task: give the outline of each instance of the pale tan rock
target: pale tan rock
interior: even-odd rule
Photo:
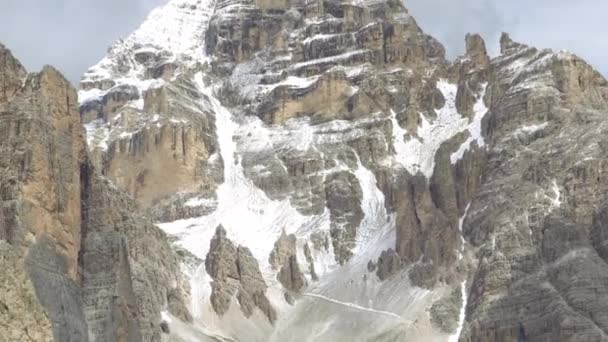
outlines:
[[[2,271],[0,278],[0,330],[2,334],[0,339],[4,341],[24,341],[28,340],[46,342],[53,341],[52,325],[45,310],[38,301],[32,284],[25,270],[25,266],[19,250],[4,241],[0,241],[0,267]]]

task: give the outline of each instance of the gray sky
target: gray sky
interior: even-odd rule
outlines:
[[[437,37],[446,47],[450,58],[461,53],[464,47],[464,35],[468,32],[479,32],[486,38],[490,50],[496,54],[498,37],[502,31],[507,31],[516,40],[536,46],[570,50],[584,58],[605,74],[608,74],[608,25],[604,23],[608,7],[608,1],[604,0],[405,0],[406,5],[425,31]],[[77,83],[84,71],[103,57],[107,49],[116,39],[126,36],[144,20],[150,10],[168,0],[0,0],[0,41],[9,47],[31,72],[40,69],[43,64],[51,64],[63,71],[72,82]]]
[[[405,0],[405,4],[425,31],[439,39],[445,46],[451,58],[464,50],[464,35],[468,32],[480,33],[486,40],[489,50],[496,55],[498,51],[498,42],[501,31],[508,32],[514,40],[541,48],[565,49],[575,53],[586,60],[605,75],[608,75],[608,24],[605,17],[608,12],[608,1],[604,0]]]

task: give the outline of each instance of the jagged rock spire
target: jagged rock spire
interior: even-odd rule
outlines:
[[[509,34],[505,32],[504,31],[501,35],[500,42],[501,54],[508,54],[515,50],[522,48],[527,47],[527,45],[517,42],[513,41]]]
[[[19,61],[13,56],[12,52],[0,43],[0,104],[8,101],[21,85],[23,79],[27,73],[25,69]]]
[[[487,51],[485,42],[483,38],[478,34],[467,34],[465,39],[466,43],[466,56],[477,66],[487,66],[490,61]]]

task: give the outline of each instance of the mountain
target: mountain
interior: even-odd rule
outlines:
[[[6,271],[0,278],[0,330],[7,341],[523,341],[608,341],[608,181],[604,176],[608,170],[608,82],[587,63],[569,52],[536,49],[501,36],[501,55],[491,59],[480,35],[466,36],[466,55],[449,62],[441,43],[423,32],[401,1],[369,0],[342,2],[331,0],[173,0],[153,11],[139,29],[110,48],[106,57],[83,75],[78,94],[52,66],[29,75],[7,48],[0,46],[0,130],[5,138],[0,142],[0,262]]]

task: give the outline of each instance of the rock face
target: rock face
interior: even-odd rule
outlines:
[[[24,266],[35,291],[37,300],[47,313],[49,321],[53,322],[53,335],[55,340],[88,340],[86,325],[82,317],[82,305],[78,283],[79,268],[78,261],[81,248],[81,204],[80,171],[86,155],[85,145],[77,112],[77,95],[67,80],[51,67],[45,67],[40,73],[27,75],[8,50],[2,48],[4,60],[2,73],[6,78],[6,101],[1,103],[0,128],[3,138],[0,144],[0,176],[2,208],[0,228],[2,239],[11,245]]]
[[[257,261],[246,247],[240,246],[235,246],[233,242],[227,238],[225,229],[219,225],[211,242],[209,252],[205,261],[205,266],[208,273],[213,279],[212,286],[211,302],[216,312],[221,315],[227,312],[230,306],[232,299],[235,293],[241,307],[242,312],[248,317],[252,315],[255,307],[259,308],[272,324],[277,319],[276,312],[266,296],[267,286],[261,273]]]
[[[37,341],[53,341],[52,326],[47,313],[38,300],[31,281],[26,272],[21,254],[15,247],[10,245],[4,241],[0,241],[0,265],[3,271],[3,274],[0,280],[0,329],[2,329],[3,339],[10,341],[34,340]]]
[[[274,269],[279,269],[279,273],[277,274],[277,278],[284,288],[291,292],[300,292],[306,284],[306,280],[300,269],[297,257],[296,235],[286,235],[284,230],[280,237],[275,243],[274,247],[270,255],[269,262]],[[307,254],[305,251],[307,261],[312,265],[311,276],[314,274],[314,262],[311,263],[310,249]],[[292,295],[288,292],[285,297],[289,299]]]
[[[137,214],[137,209],[133,200],[112,186],[107,180],[93,174],[85,183],[83,193],[85,194],[84,247],[81,257],[82,269],[82,282],[85,313],[90,331],[94,331],[98,338],[144,340],[160,340],[161,311],[167,311],[183,321],[190,321],[191,317],[185,303],[189,288],[182,280],[177,257],[168,244],[166,235],[155,226],[149,219]],[[107,329],[107,325],[119,324],[114,329]]]
[[[0,278],[0,285],[12,291],[0,299],[0,324],[16,338],[86,341],[150,341],[196,339],[251,341],[351,340],[372,341],[438,341],[451,339],[463,341],[605,341],[608,334],[608,217],[607,146],[608,82],[588,64],[572,54],[532,48],[502,35],[500,56],[490,58],[481,35],[465,36],[466,53],[452,62],[445,60],[442,44],[424,33],[400,1],[172,0],[152,13],[140,28],[110,49],[108,55],[83,76],[77,109],[76,96],[68,82],[51,67],[30,76],[5,48],[0,49],[0,192],[0,259],[11,272]]]
[[[112,182],[138,199],[181,246],[206,262],[193,279],[213,279],[208,300],[222,323],[194,313],[194,320],[218,329],[237,339],[269,340],[269,336],[287,341],[301,339],[312,331],[324,331],[317,339],[441,340],[457,332],[465,341],[572,340],[577,336],[600,341],[607,332],[601,310],[588,298],[603,297],[604,282],[600,275],[605,266],[603,133],[608,95],[604,78],[580,59],[568,53],[540,50],[516,43],[506,33],[501,39],[501,55],[491,59],[481,36],[473,34],[465,36],[466,53],[452,62],[446,61],[442,45],[422,31],[400,1],[218,1],[175,0],[153,14],[133,35],[114,45],[108,57],[83,76],[80,112],[87,121],[87,137],[92,140],[93,158]],[[229,308],[235,295],[247,317],[257,305],[273,322],[275,313],[290,322],[272,329],[245,322],[249,336],[239,335],[241,318],[231,316]],[[361,307],[360,303],[374,303],[374,310],[396,313],[416,323],[412,329],[387,326],[372,314],[346,312],[338,306],[326,308],[321,300]],[[274,294],[286,291],[289,303],[296,292],[304,298],[285,311]],[[378,331],[341,326],[335,318],[361,320]],[[252,283],[244,286],[239,264],[249,264]],[[554,308],[549,316],[540,313],[545,304]],[[195,293],[206,293],[206,288],[195,281]]]
[[[464,333],[469,340],[493,339],[503,341],[518,339],[531,340],[604,340],[607,326],[602,309],[596,305],[606,294],[606,283],[602,275],[607,265],[602,257],[600,230],[601,214],[595,214],[605,201],[605,181],[599,174],[604,167],[606,155],[601,147],[608,106],[607,100],[608,83],[589,66],[574,55],[535,49],[512,41],[506,34],[500,40],[503,54],[491,62],[495,72],[492,77],[488,131],[492,143],[479,188],[463,226],[465,235],[474,246],[487,246],[478,253],[479,265],[474,274],[467,311],[467,323]],[[548,312],[540,307],[551,308]]]
[[[451,333],[457,329],[459,322],[459,312],[463,299],[460,289],[454,289],[451,293],[434,303],[430,310],[431,320],[433,324],[446,333]]]
[[[166,241],[166,236],[147,219],[137,215],[136,204],[101,177],[89,161],[77,106],[77,93],[66,79],[51,67],[46,67],[39,73],[29,75],[3,46],[0,50],[3,62],[1,69],[3,89],[0,104],[0,130],[4,138],[0,144],[0,236],[1,240],[0,259],[6,272],[1,281],[6,296],[1,301],[2,336],[8,340],[73,341],[103,340],[114,341],[160,341],[160,311],[166,310],[187,321],[190,316],[183,303],[187,288],[182,288],[182,277],[177,268],[177,258]]]
[[[0,59],[2,62],[1,68],[2,86],[0,93],[1,97],[0,102],[5,105],[11,100],[21,87],[22,81],[26,75],[26,70],[5,46],[0,44]]]
[[[201,102],[203,95],[199,93],[191,74],[203,67],[195,57],[197,53],[194,47],[187,44],[190,33],[198,38],[208,20],[205,5],[199,4],[188,5],[173,3],[169,7],[179,12],[187,10],[194,11],[191,21],[170,24],[179,31],[164,41],[159,34],[147,32],[154,29],[158,23],[150,22],[132,37],[111,49],[109,57],[85,74],[81,82],[80,105],[80,114],[87,130],[92,162],[97,168],[116,185],[138,200],[141,207],[150,209],[153,214],[168,221],[188,217],[214,209],[213,200],[217,184],[222,182],[222,161],[217,150],[217,140],[214,116]],[[209,200],[203,205],[188,205],[188,194],[196,194]],[[164,15],[179,15],[168,11]]]

